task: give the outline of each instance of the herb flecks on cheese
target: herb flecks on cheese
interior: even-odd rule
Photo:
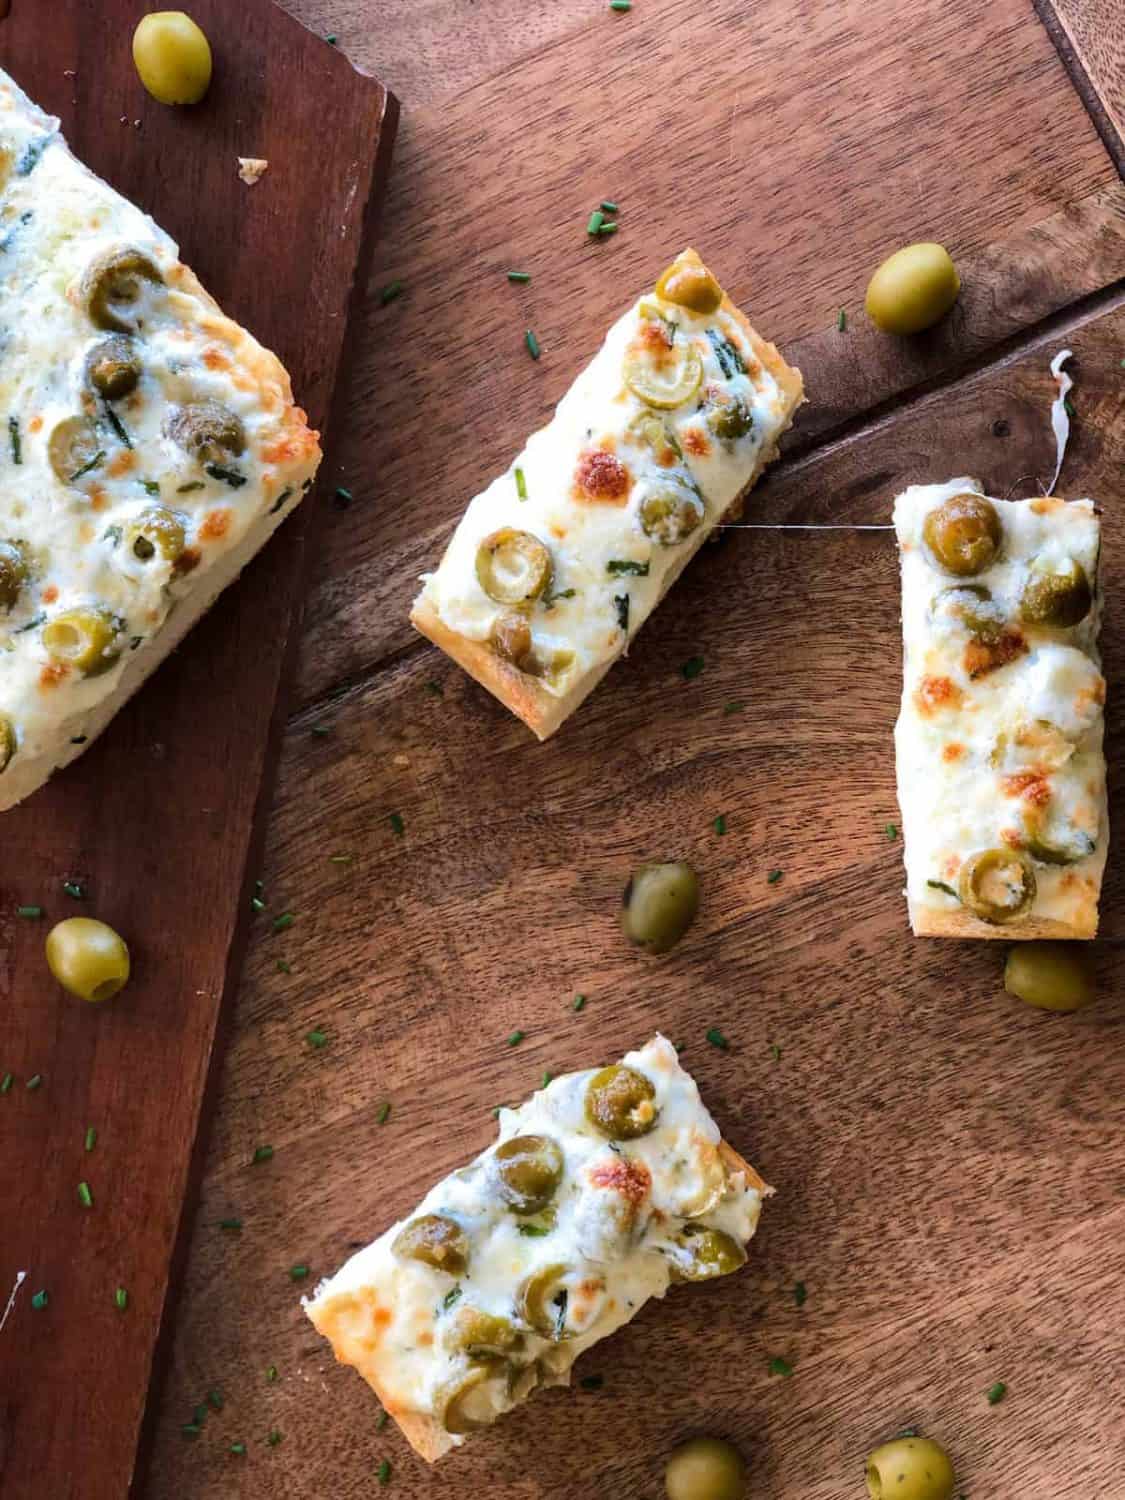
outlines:
[[[0,418],[8,435],[0,468],[0,809],[18,801],[93,739],[120,704],[247,561],[310,486],[321,453],[279,362],[223,313],[178,258],[177,246],[157,225],[76,160],[51,120],[0,71]]]
[[[426,1457],[436,1457],[519,1402],[538,1385],[565,1384],[577,1355],[627,1322],[650,1297],[663,1297],[672,1281],[711,1279],[742,1266],[766,1188],[726,1146],[671,1044],[659,1036],[612,1068],[559,1076],[519,1108],[499,1110],[500,1140],[431,1190],[413,1213],[347,1262],[304,1306],[317,1328],[331,1341],[338,1359],[357,1368]]]
[[[1093,502],[1042,497],[1020,501],[991,500],[971,478],[913,487],[897,498],[894,515],[903,570],[904,681],[896,744],[908,901],[916,932],[988,936],[1093,936],[1108,836],[1103,745],[1105,685],[1096,648],[1101,604],[1098,574],[1100,524]]]

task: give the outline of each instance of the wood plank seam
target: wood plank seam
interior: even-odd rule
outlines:
[[[1051,0],[1031,0],[1038,17],[1056,49],[1078,95],[1119,174],[1125,179],[1125,141],[1117,130],[1096,89],[1078,52],[1060,19]]]

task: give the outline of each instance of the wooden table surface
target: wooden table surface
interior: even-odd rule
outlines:
[[[690,1432],[729,1434],[749,1455],[754,1500],[860,1500],[865,1451],[907,1423],[949,1446],[965,1496],[1052,1500],[1119,1493],[1125,1442],[1118,1398],[1125,1312],[1125,1078],[1121,862],[1111,858],[1103,906],[1100,1003],[1072,1019],[1031,1012],[1002,995],[997,947],[912,941],[905,925],[890,733],[900,684],[897,562],[887,533],[736,532],[696,563],[623,662],[557,738],[543,747],[406,626],[408,599],[463,506],[550,411],[618,311],[686,241],[695,243],[756,323],[803,367],[810,398],[778,469],[752,500],[754,520],[880,522],[906,482],[974,473],[996,494],[1029,494],[1052,469],[1050,357],[1074,348],[1076,426],[1062,488],[1104,503],[1111,765],[1125,730],[1125,533],[1125,191],[1119,173],[1125,40],[1114,0],[883,0],[639,1],[623,16],[596,0],[290,0],[290,7],[388,82],[404,103],[397,159],[341,437],[326,461],[355,502],[324,522],[263,872],[269,911],[256,928],[236,1009],[146,1492],[154,1500],[371,1496],[380,1461],[393,1464],[388,1495],[657,1500],[663,1455]],[[337,1367],[301,1313],[291,1265],[325,1275],[491,1137],[491,1105],[525,1095],[543,1074],[614,1057],[659,1027],[679,1041],[726,1136],[778,1186],[745,1272],[715,1286],[680,1290],[583,1360],[603,1389],[546,1395],[431,1473],[411,1454],[353,1372]],[[861,314],[870,268],[897,243],[931,236],[948,243],[964,274],[964,296],[945,326],[909,344],[878,337]],[[703,874],[705,907],[688,941],[658,964],[623,949],[614,908],[631,864],[667,852],[691,858]],[[589,244],[584,218],[603,195],[620,201],[620,234]],[[209,1390],[222,1394],[194,1441],[180,1431]],[[703,1037],[718,1023],[734,1045],[720,1054]],[[544,346],[539,364],[522,352],[527,325]],[[690,684],[678,670],[694,654],[707,664]],[[268,917],[288,908],[297,922],[278,935]],[[789,1380],[768,1373],[773,1354],[794,1364]],[[397,278],[404,295],[384,306],[378,288]],[[534,273],[526,288],[506,283],[509,266]]]

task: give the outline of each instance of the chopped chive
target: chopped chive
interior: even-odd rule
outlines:
[[[630,594],[619,596],[614,595],[613,600],[615,608],[618,625],[621,631],[627,635],[629,630],[630,604]]]
[[[83,1206],[89,1209],[93,1207],[93,1200],[91,1191],[87,1182],[83,1180],[78,1184],[77,1193],[79,1199]]]
[[[506,1108],[506,1105],[498,1105],[493,1107],[491,1113],[494,1118],[498,1118],[502,1110]]]
[[[1007,1392],[1007,1386],[1005,1382],[1001,1381],[997,1381],[986,1392],[986,1399],[990,1405],[995,1405],[1003,1400]]]
[[[592,1391],[600,1390],[604,1384],[604,1377],[599,1374],[595,1374],[582,1377],[580,1381],[580,1385],[582,1389]]]
[[[775,1062],[780,1062],[782,1055],[782,1050],[778,1044],[774,1043],[769,1043],[769,1049],[772,1057]]]
[[[442,1303],[443,1309],[448,1310],[462,1297],[462,1290],[459,1284],[453,1287],[445,1295]]]
[[[783,871],[780,869],[775,869],[770,871],[767,877],[767,883],[772,885],[780,882],[783,876]]]
[[[617,203],[610,200],[601,200],[600,207],[604,213],[612,215],[617,215],[619,211]]]
[[[957,892],[949,885],[942,881],[927,879],[926,883],[927,887],[939,890],[957,899]]]
[[[845,309],[841,308],[838,313],[836,324],[838,331],[844,331],[847,326],[847,314]]]
[[[291,1280],[296,1281],[304,1280],[309,1275],[309,1268],[306,1264],[300,1263],[290,1267],[289,1273]]]
[[[777,1375],[785,1377],[793,1376],[793,1365],[789,1361],[782,1357],[778,1356],[770,1357],[768,1368],[771,1375]]]
[[[276,959],[276,968],[278,972],[286,974],[292,974],[292,969],[289,963],[283,958]]]
[[[608,237],[617,232],[618,228],[617,224],[612,222],[608,222],[601,225],[598,231],[598,238]]]
[[[616,12],[623,13],[632,10],[632,0],[610,0],[609,8]]]
[[[389,1460],[384,1459],[379,1465],[376,1473],[378,1480],[381,1485],[385,1485],[389,1482],[392,1472],[392,1468]]]
[[[533,360],[539,360],[541,353],[541,348],[533,330],[528,328],[525,333],[525,341],[527,349]]]
[[[213,1410],[218,1411],[223,1409],[224,1401],[221,1393],[216,1389],[212,1389],[207,1394],[206,1400],[208,1404]]]
[[[518,1228],[520,1234],[526,1237],[544,1237],[550,1233],[550,1227],[525,1222],[519,1224]]]
[[[388,821],[393,833],[397,836],[403,836],[404,832],[404,821],[400,813],[394,812],[388,815]]]
[[[572,1009],[576,1012],[580,1012],[585,1007],[588,997],[584,994],[579,994],[575,996]]]
[[[241,1441],[231,1442],[229,1449],[232,1455],[240,1456],[244,1456],[247,1450],[244,1442]]]
[[[353,500],[353,494],[351,490],[344,486],[337,486],[334,492],[334,502],[338,508],[345,509],[349,507]]]
[[[798,1308],[803,1307],[808,1297],[807,1287],[803,1281],[799,1281],[794,1285],[793,1292],[794,1299]]]
[[[725,815],[718,815],[713,821],[713,826],[714,830],[717,835],[725,835],[727,831],[727,821]]]
[[[531,278],[530,273],[518,271],[507,271],[507,279],[513,283],[524,284],[530,282]]]
[[[295,921],[295,914],[290,911],[286,911],[274,918],[272,922],[272,929],[276,932],[284,931],[293,926]]]
[[[141,479],[137,481],[149,496],[160,496],[160,486],[158,482],[146,479]]]
[[[444,690],[441,684],[433,679],[426,682],[426,690],[431,696],[440,697],[444,697]]]
[[[43,907],[36,905],[25,905],[17,907],[16,912],[17,916],[30,920],[34,920],[42,917],[43,913]]]
[[[378,1415],[375,1421],[375,1430],[380,1431],[386,1427],[390,1416],[384,1408]]]
[[[545,1071],[542,1078],[541,1088],[547,1088],[554,1076],[550,1071]]]
[[[201,1426],[196,1422],[182,1424],[181,1429],[182,1435],[186,1438],[193,1439],[198,1436],[201,1430]]]
[[[267,1383],[276,1383],[279,1377],[277,1366],[272,1364],[266,1368],[265,1377]]]
[[[41,1074],[37,1073],[29,1078],[25,1086],[28,1091],[37,1091],[40,1087],[43,1081]]]
[[[376,1114],[376,1122],[380,1125],[384,1125],[390,1116],[392,1107],[390,1101],[384,1101],[380,1106]]]
[[[718,1026],[707,1029],[706,1036],[706,1040],[715,1047],[725,1051],[730,1049],[730,1045],[729,1041]]]
[[[118,1309],[122,1311],[126,1310],[128,1305],[128,1293],[126,1288],[118,1286],[115,1291],[115,1304]]]
[[[399,297],[403,289],[403,283],[399,280],[395,280],[383,287],[380,292],[380,304],[384,306]]]
[[[605,220],[605,215],[599,210],[594,210],[590,215],[587,226],[587,234],[591,236],[597,236]]]
[[[320,724],[311,726],[311,734],[317,737],[324,737],[330,735],[332,731],[331,726]]]
[[[14,1075],[10,1072],[6,1072],[0,1082],[0,1094],[6,1094],[12,1087],[14,1080]]]
[[[107,404],[106,413],[117,437],[124,447],[129,450],[133,450],[133,445],[127,431],[114,410]]]
[[[31,1299],[31,1307],[36,1310],[41,1310],[49,1304],[49,1295],[47,1291],[43,1289],[33,1295]]]
[[[742,701],[736,700],[730,700],[724,705],[723,712],[724,715],[731,715],[742,711],[745,705]]]
[[[528,500],[528,493],[525,475],[523,469],[517,465],[514,470],[514,476],[516,489],[518,497],[522,502]]]
[[[85,1133],[84,1144],[85,1151],[89,1152],[93,1150],[97,1140],[97,1133],[96,1128],[92,1126],[88,1126]]]
[[[241,1229],[243,1222],[241,1218],[237,1217],[228,1217],[221,1220],[219,1226],[223,1231],[237,1231]]]
[[[1071,398],[1066,396],[1063,403],[1067,416],[1073,419],[1076,415],[1076,411]]]
[[[264,882],[261,878],[254,881],[254,890],[255,894],[261,896],[264,892]]]
[[[267,1439],[267,1443],[272,1447],[278,1446],[283,1440],[283,1435],[280,1430],[274,1429],[269,1432]]]
[[[266,903],[259,895],[255,894],[251,899],[250,903],[252,911],[256,914],[260,913],[266,909]]]
[[[14,465],[22,465],[22,445],[19,419],[12,414],[8,419],[9,440],[12,461]]]
[[[270,1145],[261,1145],[255,1148],[252,1158],[252,1164],[258,1164],[272,1160],[274,1153],[274,1148]]]
[[[329,862],[335,864],[344,865],[349,864],[354,860],[354,855],[347,853],[338,853],[329,857]]]
[[[519,1044],[525,1037],[525,1032],[522,1030],[515,1030],[507,1037],[507,1045],[511,1047]]]
[[[74,899],[81,900],[86,898],[87,893],[85,885],[77,881],[65,881],[62,888],[65,894],[66,894]]]
[[[306,1040],[311,1047],[318,1050],[326,1046],[329,1040],[328,1034],[319,1028],[315,1028],[306,1034]]]
[[[693,656],[683,663],[680,669],[681,675],[685,681],[691,681],[700,675],[704,671],[705,663],[703,656]]]
[[[611,576],[648,576],[650,569],[649,561],[642,562],[630,559],[608,559],[606,566],[607,574]]]
[[[326,43],[333,46],[337,45],[338,38],[336,33],[328,33],[325,37]]]
[[[72,473],[69,477],[70,483],[86,475],[99,465],[105,457],[105,450],[98,450],[88,462]]]
[[[888,823],[885,827],[885,836],[889,841],[893,841],[897,839],[899,830],[897,825],[893,823]]]

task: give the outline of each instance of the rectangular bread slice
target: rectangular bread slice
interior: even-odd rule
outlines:
[[[436,571],[424,577],[411,621],[542,738],[551,735],[603,677],[716,526],[737,515],[744,497],[770,461],[804,394],[801,378],[726,297],[690,248],[611,329],[600,351],[562,399],[550,424],[533,435],[511,466],[469,504]]]
[[[895,502],[894,518],[902,562],[904,663],[902,703],[894,735],[910,921],[916,935],[1001,939],[1094,938],[1109,835],[1103,746],[1105,688],[1097,648],[1101,608],[1099,514],[1092,501],[1042,497],[1016,501],[990,499],[974,479],[958,478],[946,484],[910,487]]]
[[[415,1449],[432,1462],[523,1400],[538,1386],[568,1384],[574,1359],[631,1319],[650,1297],[663,1298],[672,1282],[709,1279],[739,1268],[756,1227],[763,1198],[773,1190],[725,1143],[671,1044],[658,1035],[614,1068],[561,1075],[519,1108],[500,1110],[499,1141],[430,1190],[409,1218],[393,1225],[304,1301],[306,1313],[342,1362],[357,1368]]]
[[[322,455],[280,362],[223,313],[179,259],[177,246],[155,223],[77,161],[59,133],[59,122],[40,110],[0,71],[0,327],[0,469],[0,810],[12,806],[84,750],[307,493]]]

